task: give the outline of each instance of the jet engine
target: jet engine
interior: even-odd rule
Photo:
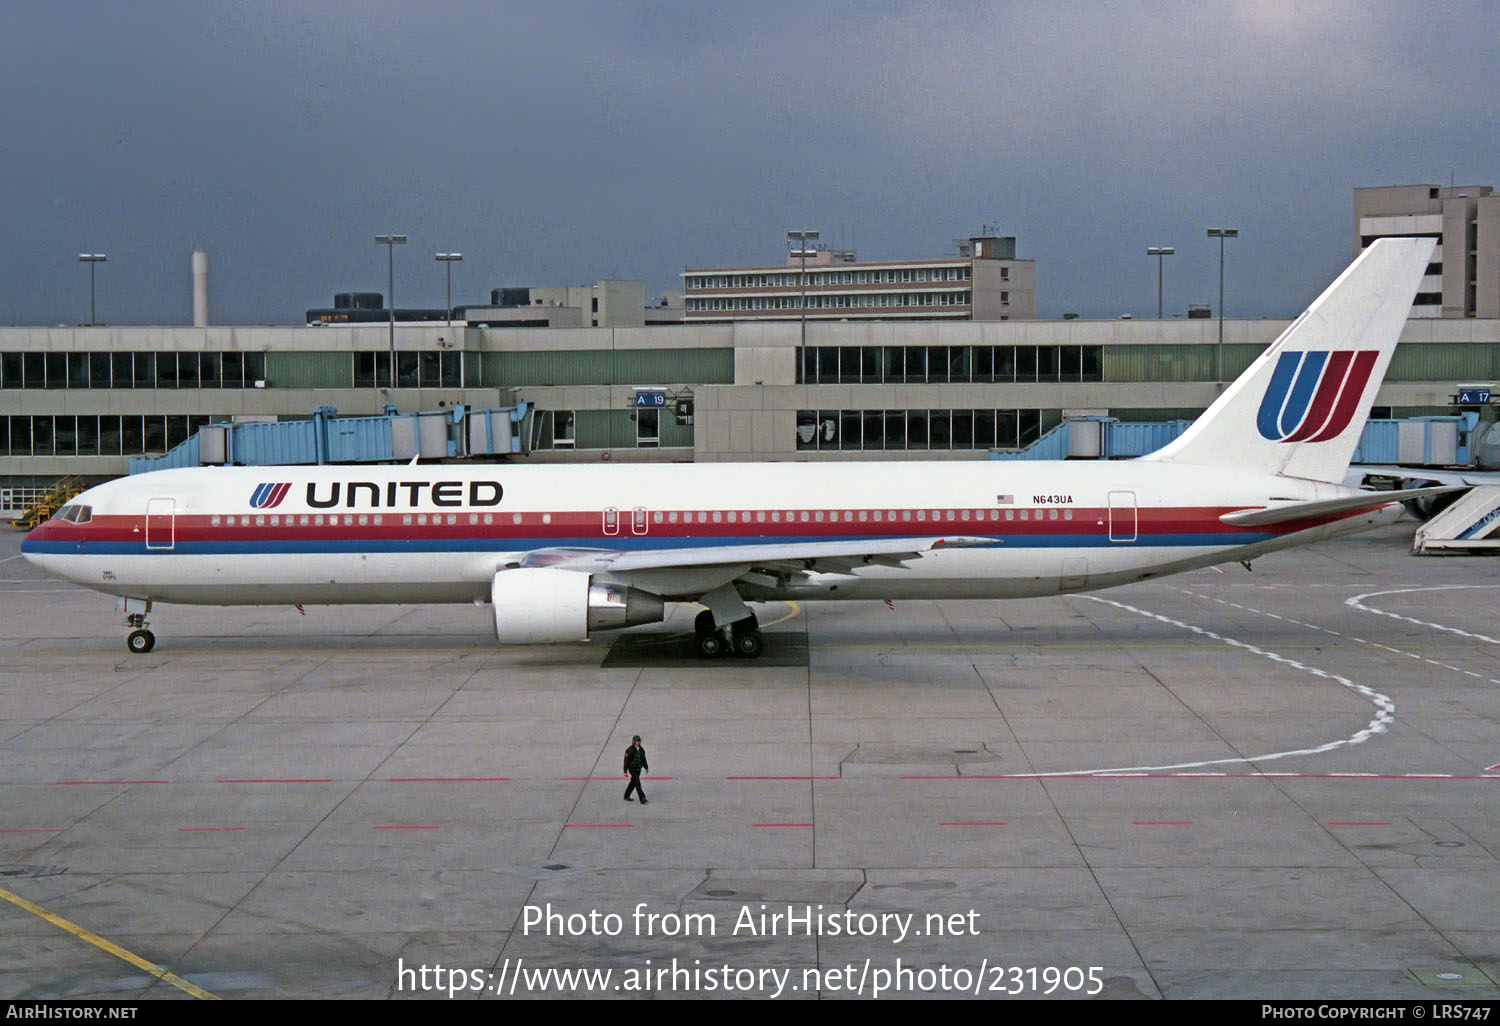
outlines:
[[[501,644],[562,642],[587,640],[591,632],[658,622],[664,618],[663,600],[654,594],[617,584],[595,582],[589,573],[555,568],[521,568],[498,571],[491,585],[496,638]]]

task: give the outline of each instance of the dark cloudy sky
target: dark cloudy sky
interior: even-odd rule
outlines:
[[[69,324],[87,317],[87,275],[79,251],[108,252],[99,274],[100,319],[123,324],[190,323],[190,250],[209,250],[215,323],[293,323],[341,289],[385,290],[385,252],[372,237],[393,230],[412,240],[396,254],[398,302],[442,306],[443,274],[434,252],[459,249],[454,301],[483,299],[494,285],[575,285],[606,277],[645,278],[648,297],[680,286],[683,267],[780,262],[786,229],[808,226],[872,259],[948,255],[954,240],[994,223],[1037,263],[1042,316],[1155,314],[1155,263],[1146,246],[1176,245],[1167,265],[1167,307],[1215,300],[1218,258],[1205,227],[1238,226],[1243,236],[1229,244],[1229,315],[1292,315],[1351,257],[1352,188],[1390,183],[1500,184],[1500,3],[1223,0],[1129,2],[599,2],[222,2],[215,0],[3,0],[0,5],[0,323]]]

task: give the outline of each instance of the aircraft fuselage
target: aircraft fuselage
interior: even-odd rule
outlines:
[[[50,521],[29,534],[22,551],[51,573],[99,591],[152,601],[207,604],[484,602],[494,573],[539,550],[662,550],[829,541],[960,536],[985,543],[927,552],[901,566],[863,565],[844,573],[749,576],[739,586],[747,599],[1015,598],[1097,588],[1253,556],[1368,526],[1377,516],[1365,510],[1253,528],[1225,524],[1220,515],[1286,500],[1311,501],[1352,494],[1338,485],[1239,475],[1226,469],[1143,462],[939,462],[901,463],[238,468],[163,471],[103,484],[73,501],[89,510],[87,522]],[[713,585],[716,571],[637,571],[619,579],[669,599],[695,596]]]

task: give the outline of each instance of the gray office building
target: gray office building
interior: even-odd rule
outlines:
[[[1356,255],[1377,238],[1421,236],[1438,239],[1438,246],[1413,306],[1412,317],[1471,318],[1500,318],[1500,199],[1490,186],[1457,186],[1411,185],[1355,189],[1354,194],[1354,251]]]

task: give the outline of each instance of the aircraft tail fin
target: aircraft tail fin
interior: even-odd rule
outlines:
[[[1229,465],[1251,472],[1337,483],[1344,477],[1436,243],[1427,237],[1378,239],[1345,270],[1303,314],[1175,441],[1142,459],[1196,465]]]

